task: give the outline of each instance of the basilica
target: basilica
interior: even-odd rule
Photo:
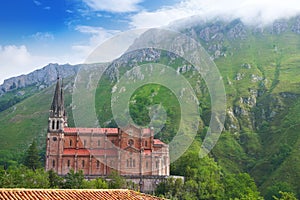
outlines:
[[[60,175],[66,175],[72,169],[76,172],[82,170],[86,178],[87,177],[109,176],[114,171],[123,176],[130,176],[134,177],[141,176],[146,177],[157,176],[169,176],[169,150],[168,145],[159,140],[154,138],[154,130],[151,128],[138,128],[130,124],[125,127],[119,128],[96,128],[74,127],[68,127],[67,116],[64,104],[64,91],[58,78],[53,99],[49,114],[47,139],[46,150],[46,170],[53,170]]]

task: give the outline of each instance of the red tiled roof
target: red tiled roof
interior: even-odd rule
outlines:
[[[89,154],[97,156],[105,155],[112,156],[117,155],[117,150],[111,149],[103,149],[99,150],[95,149],[91,150],[85,149],[64,149],[63,154],[66,155],[74,155],[76,154],[80,156],[89,155],[91,155]]]
[[[152,151],[151,153],[151,150],[144,150],[144,154],[147,155],[151,155]]]
[[[66,127],[65,129],[64,127],[64,132],[69,133],[78,133],[76,132],[83,133],[93,133],[104,134],[106,131],[108,135],[109,134],[117,134],[118,132],[118,128],[78,128]]]
[[[76,155],[74,154],[81,155],[90,155],[90,153],[88,149],[64,149],[63,154],[66,155]]]
[[[12,200],[10,199],[19,200],[45,199],[50,200],[87,200],[85,199],[94,200],[98,199],[113,200],[119,199],[134,200],[139,200],[143,199],[148,200],[159,200],[163,198],[160,198],[130,190],[124,189],[115,189],[111,190],[105,189],[85,189],[81,190],[77,189],[66,190],[56,189],[0,189],[0,199],[3,200]]]
[[[159,144],[164,145],[166,144],[161,141],[162,140],[156,139],[154,139],[154,144]]]

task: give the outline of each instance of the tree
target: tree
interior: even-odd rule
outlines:
[[[59,176],[58,175],[58,174],[51,169],[52,170],[48,171],[49,185],[50,188],[59,188],[61,187],[63,183],[61,182],[63,181],[61,177]]]
[[[24,174],[23,181],[24,179],[23,184],[25,184],[21,187],[28,188],[49,188],[49,182],[48,173],[42,169],[37,169],[34,171],[30,169],[26,169]]]
[[[37,147],[36,141],[34,140],[26,152],[24,161],[24,165],[30,169],[35,170],[41,167],[39,152],[38,148]]]
[[[96,179],[89,180],[85,180],[84,179],[82,188],[91,189],[108,189],[108,184],[105,180],[100,178],[96,178]]]
[[[285,192],[279,191],[279,195],[282,195],[280,196],[282,197],[278,198],[275,196],[272,197],[276,200],[297,200],[297,198],[296,198],[294,193],[290,192]]]
[[[232,198],[233,199],[237,198],[238,199],[257,199],[261,198],[258,191],[254,181],[250,176],[249,174],[245,173],[242,173],[238,174],[230,174],[226,175],[224,180],[225,194],[225,198],[228,199]]]
[[[63,188],[68,189],[81,189],[83,187],[84,177],[83,173],[80,169],[80,171],[75,173],[73,169],[72,168],[66,176],[65,179],[65,183],[63,184]]]
[[[277,182],[273,185],[267,188],[267,191],[265,197],[266,200],[273,200],[274,198],[275,197],[280,198],[280,196],[279,191],[291,193],[294,193],[294,191],[292,187],[289,183],[282,181],[281,182]]]
[[[12,188],[49,188],[49,181],[48,174],[42,169],[38,169],[34,171],[22,165],[18,167],[10,167],[8,170],[4,171],[0,171],[1,175],[0,181],[0,185],[1,187]]]
[[[174,199],[181,199],[182,194],[183,190],[183,183],[182,179],[168,178],[159,183],[157,187],[155,192],[157,196],[161,195],[167,198]]]
[[[120,189],[125,187],[126,186],[126,182],[124,178],[119,175],[116,171],[113,171],[109,176],[110,181],[109,182],[109,188],[112,189]]]

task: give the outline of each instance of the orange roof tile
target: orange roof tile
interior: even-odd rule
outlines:
[[[164,145],[166,144],[161,141],[162,140],[156,139],[154,139],[154,144],[159,144]]]
[[[147,155],[151,155],[152,151],[151,153],[151,150],[144,150],[144,154]]]
[[[76,154],[80,156],[89,155],[91,154],[97,156],[105,155],[112,156],[117,155],[118,152],[117,149],[94,149],[90,150],[86,149],[64,149],[63,154],[66,155],[74,155]]]
[[[103,199],[110,200],[120,199],[131,200],[139,200],[143,199],[148,200],[159,200],[163,198],[160,198],[145,194],[130,190],[124,189],[115,189],[111,190],[107,189],[81,189],[83,190],[75,189],[68,190],[56,189],[0,189],[0,199],[3,200],[12,200],[10,199],[19,200],[45,199],[52,200],[84,200],[88,199],[93,200],[99,200]]]
[[[117,134],[118,132],[118,128],[80,128],[70,127],[66,127],[65,129],[64,127],[64,132],[69,133],[78,133],[76,132],[83,133],[87,133],[104,134],[106,132],[108,134]]]

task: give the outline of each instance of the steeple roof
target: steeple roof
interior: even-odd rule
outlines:
[[[58,77],[57,81],[54,95],[52,103],[50,110],[50,116],[53,117],[63,117],[65,116],[64,101],[64,97],[63,90],[60,85],[60,81]]]

